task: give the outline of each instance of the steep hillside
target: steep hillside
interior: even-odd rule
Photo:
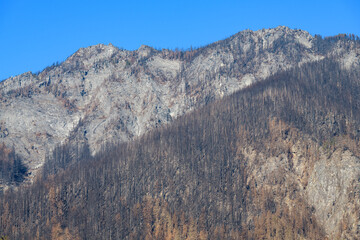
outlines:
[[[0,186],[2,185],[15,184],[19,184],[23,181],[27,174],[27,169],[25,165],[24,167],[23,160],[15,153],[14,149],[12,149],[6,148],[4,144],[3,144],[1,145],[0,146]]]
[[[360,69],[358,65],[347,72],[337,60],[327,58],[319,62],[309,63],[275,75],[263,81],[176,119],[173,123],[151,131],[137,139],[101,150],[96,156],[91,157],[87,148],[81,149],[75,146],[65,145],[55,151],[53,157],[47,160],[42,178],[29,187],[6,193],[0,198],[0,232],[14,239],[221,239],[348,239],[360,239],[360,205]],[[79,161],[61,170],[63,162],[72,156]]]
[[[342,35],[324,39],[318,36],[314,37],[305,31],[279,27],[274,29],[266,29],[254,32],[249,30],[241,32],[229,38],[195,50],[183,51],[157,50],[147,46],[141,46],[137,51],[126,51],[110,45],[97,45],[79,50],[62,63],[51,66],[36,74],[29,72],[6,80],[0,83],[0,141],[10,148],[14,147],[17,154],[23,158],[32,177],[44,163],[46,152],[50,154],[56,145],[73,139],[78,143],[88,143],[92,152],[97,152],[105,142],[124,142],[141,135],[188,112],[215,100],[219,99],[277,72],[297,65],[322,59],[326,56],[334,56],[344,69],[359,65],[359,42],[355,37]]]

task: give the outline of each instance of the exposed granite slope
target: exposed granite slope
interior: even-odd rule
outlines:
[[[351,40],[345,44],[337,39],[325,47],[319,48],[319,39],[302,30],[293,30],[286,27],[278,27],[273,29],[265,29],[254,32],[249,30],[240,32],[229,38],[196,50],[182,52],[165,50],[159,51],[147,46],[141,46],[138,50],[132,51],[121,50],[111,45],[98,45],[80,49],[61,64],[46,68],[36,76],[30,72],[7,79],[0,83],[0,121],[1,125],[0,140],[10,147],[14,146],[17,152],[22,155],[33,174],[42,166],[46,152],[52,150],[55,145],[67,140],[69,137],[88,142],[94,153],[107,141],[126,141],[140,135],[185,113],[236,91],[279,71],[307,62],[318,60],[330,55],[336,56],[348,69],[354,64],[359,64],[359,49]]]

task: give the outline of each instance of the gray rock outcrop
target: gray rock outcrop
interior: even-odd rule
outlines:
[[[0,141],[15,149],[25,160],[33,177],[43,164],[46,152],[50,152],[54,147],[70,138],[89,143],[91,149],[94,154],[105,142],[127,141],[146,132],[151,129],[167,123],[187,112],[230,94],[279,71],[304,63],[318,60],[331,55],[335,56],[348,68],[359,63],[359,49],[351,41],[345,45],[340,41],[334,41],[325,48],[320,48],[318,43],[319,39],[302,30],[293,30],[286,27],[278,27],[273,29],[265,29],[254,32],[249,30],[240,32],[229,38],[195,50],[185,51],[156,50],[148,46],[141,46],[138,50],[130,51],[119,49],[111,45],[98,45],[80,49],[61,64],[48,67],[38,74],[27,73],[7,79],[0,83]]]

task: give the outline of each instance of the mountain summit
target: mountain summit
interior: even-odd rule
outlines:
[[[248,30],[240,32],[228,38],[201,48],[187,51],[157,50],[144,45],[134,51],[128,51],[116,48],[112,44],[106,45],[100,44],[80,49],[63,62],[49,67],[37,74],[29,72],[7,79],[0,83],[0,131],[1,141],[6,147],[15,149],[17,154],[22,157],[32,176],[39,170],[43,164],[46,153],[50,154],[56,145],[72,140],[89,144],[92,153],[96,152],[107,142],[124,142],[141,135],[149,130],[170,122],[183,114],[259,81],[279,71],[306,63],[320,60],[328,56],[333,56],[347,68],[359,64],[359,46],[347,36],[340,36],[324,39],[318,36],[311,36],[308,32],[280,26],[276,28],[253,31]]]

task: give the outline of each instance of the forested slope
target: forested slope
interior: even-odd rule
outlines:
[[[45,172],[32,186],[3,194],[0,200],[0,233],[12,239],[246,239],[308,239],[341,238],[360,239],[359,227],[360,171],[359,151],[360,127],[360,69],[346,70],[332,59],[327,58],[321,61],[307,64],[274,75],[268,79],[183,116],[173,122],[130,142],[106,146],[93,158],[88,153],[88,148],[75,145],[60,146],[52,157],[48,157],[45,170],[56,174],[49,175]]]
[[[21,183],[23,181],[27,174],[27,168],[24,164],[22,158],[16,154],[14,149],[10,149],[8,148],[3,144],[1,144],[0,147],[0,194],[3,190],[1,186],[4,185],[8,184],[17,185]]]

